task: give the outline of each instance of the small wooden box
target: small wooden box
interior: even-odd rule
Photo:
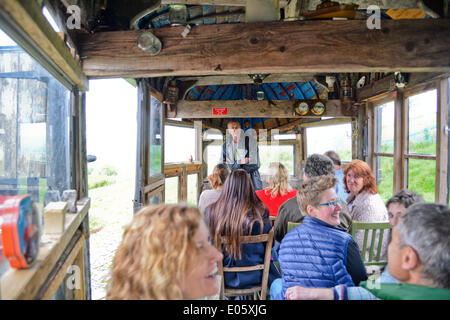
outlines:
[[[65,215],[68,206],[67,202],[51,202],[44,208],[44,234],[58,234],[64,232],[65,219]]]

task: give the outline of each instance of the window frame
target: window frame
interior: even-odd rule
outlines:
[[[196,174],[197,176],[197,203],[201,192],[203,180],[203,173],[202,144],[203,140],[202,129],[202,121],[194,121],[192,124],[185,121],[177,121],[165,119],[164,126],[169,125],[177,127],[187,127],[195,129],[195,160],[192,162],[165,163],[163,158],[163,170],[164,178],[178,177],[178,202],[187,202],[188,186],[187,180],[189,175]],[[163,200],[165,202],[165,196]]]
[[[377,132],[378,121],[376,115],[376,108],[385,103],[394,100],[394,164],[393,185],[394,187],[393,194],[403,189],[408,188],[408,165],[409,159],[426,160],[434,160],[436,164],[435,202],[448,204],[449,199],[448,182],[448,176],[450,172],[447,172],[449,151],[448,142],[448,123],[449,105],[448,101],[449,87],[449,78],[443,78],[422,83],[405,89],[387,93],[376,97],[367,99],[367,106],[369,136],[368,147],[369,153],[367,159],[373,170],[376,170],[377,157],[392,157],[391,153],[381,153],[377,151]],[[437,90],[436,137],[436,155],[409,153],[408,149],[409,137],[409,98],[431,90]]]
[[[380,183],[379,179],[379,169],[378,167],[379,159],[381,163],[381,158],[392,158],[394,163],[394,170],[395,172],[395,164],[396,138],[396,101],[395,97],[388,96],[376,101],[373,105],[372,111],[373,123],[373,128],[374,132],[372,141],[373,151],[374,149],[373,155],[372,170],[375,176],[377,187]],[[392,153],[386,153],[378,151],[380,148],[379,142],[381,137],[377,136],[381,133],[381,127],[379,121],[381,117],[379,116],[378,111],[379,107],[390,102],[394,102],[394,148]],[[394,193],[395,185],[395,174],[394,172],[393,177],[392,185],[393,187],[392,193]]]

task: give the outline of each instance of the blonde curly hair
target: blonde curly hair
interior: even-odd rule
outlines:
[[[203,216],[197,208],[173,205],[148,206],[139,211],[125,230],[122,241],[118,248],[113,261],[112,274],[108,287],[106,299],[114,300],[131,299],[160,300],[183,299],[182,291],[180,285],[193,267],[200,253],[194,241],[194,236],[200,225]]]

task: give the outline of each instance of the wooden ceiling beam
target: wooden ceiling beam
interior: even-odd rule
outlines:
[[[390,75],[385,78],[373,82],[363,87],[356,90],[356,101],[363,101],[372,99],[392,91],[397,90],[395,86],[394,75]],[[405,88],[409,88],[427,82],[434,81],[440,78],[444,78],[449,76],[449,74],[437,73],[414,73],[409,75],[408,83]]]
[[[143,30],[104,32],[87,35],[80,43],[80,55],[82,59],[84,72],[89,78],[180,76],[291,73],[389,72],[399,71],[406,72],[450,72],[450,19],[426,19],[422,20],[382,20],[381,29],[368,30],[365,20],[331,21],[302,21],[194,26],[186,38],[180,36],[185,27],[160,28],[152,31],[162,42],[163,48],[157,56],[151,56],[137,48],[136,39]]]
[[[245,84],[253,84],[254,82],[247,73],[242,75],[212,76],[183,77],[178,77],[177,80],[182,81],[196,81],[195,86],[218,85]],[[270,74],[265,77],[262,83],[271,83],[294,82],[306,82],[315,80],[314,74],[308,73],[291,73],[293,74],[285,73],[281,74],[275,73],[277,74]]]
[[[245,7],[246,5],[246,0],[162,0],[160,4],[176,4],[197,5],[204,5],[225,6],[241,6]],[[280,0],[280,7],[282,7],[286,6],[289,1],[290,0]]]
[[[177,102],[177,117],[182,118],[300,118],[335,117],[346,117],[351,116],[342,105],[340,100],[329,100],[326,104],[326,110],[324,114],[320,116],[309,114],[302,116],[295,115],[293,107],[294,100],[276,100],[272,101],[264,100],[260,101],[256,100],[222,100],[200,101],[194,101],[182,100]],[[213,116],[212,112],[213,108],[227,108],[227,113],[222,116]]]

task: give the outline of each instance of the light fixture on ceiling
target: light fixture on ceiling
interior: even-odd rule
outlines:
[[[158,55],[162,48],[162,44],[160,40],[152,33],[148,31],[144,32],[143,32],[138,36],[137,40],[137,44],[140,49],[148,53],[152,56]]]
[[[249,74],[249,76],[253,81],[256,84],[262,84],[263,80],[270,74]]]

